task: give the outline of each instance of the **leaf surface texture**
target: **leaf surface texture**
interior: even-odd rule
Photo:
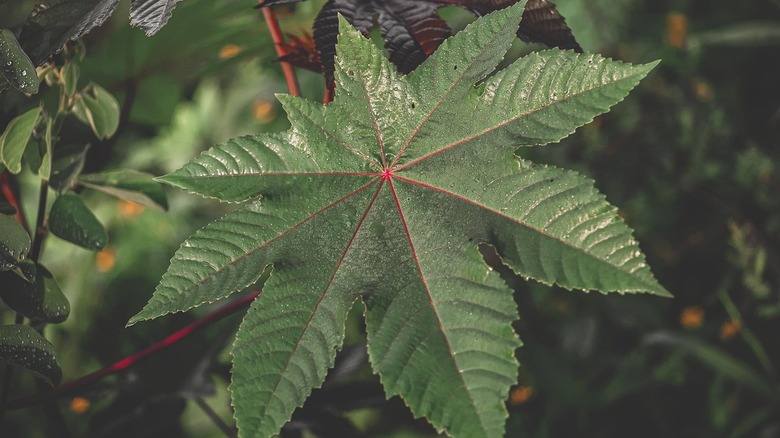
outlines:
[[[653,65],[635,66],[569,51],[553,50],[525,57],[489,78],[513,40],[523,9],[523,2],[481,19],[447,41],[410,76],[401,75],[372,43],[342,20],[335,64],[336,98],[327,107],[298,97],[279,96],[292,124],[288,132],[238,138],[212,148],[160,181],[209,197],[245,204],[197,232],[180,247],[152,299],[131,323],[211,302],[253,285],[268,268],[274,270],[243,321],[235,341],[232,393],[241,436],[272,436],[324,379],[344,338],[344,320],[351,306],[364,306],[369,357],[388,395],[400,394],[416,416],[425,416],[436,428],[455,436],[502,436],[507,413],[503,402],[518,373],[514,352],[520,344],[511,324],[518,316],[510,288],[484,263],[477,248],[480,243],[495,245],[504,262],[522,276],[577,289],[668,294],[654,279],[629,229],[588,179],[569,171],[531,163],[514,155],[516,148],[557,142],[619,101],[649,72]]]

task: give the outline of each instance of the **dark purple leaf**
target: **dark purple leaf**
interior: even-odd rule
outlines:
[[[409,73],[422,63],[451,33],[449,26],[438,14],[438,8],[447,5],[460,6],[479,16],[516,4],[517,0],[329,0],[319,12],[313,27],[317,56],[322,65],[312,64],[314,57],[295,41],[290,45],[308,54],[304,56],[298,55],[299,50],[294,50],[293,54],[282,59],[297,66],[318,72],[323,72],[329,84],[333,82],[335,43],[338,32],[338,14],[342,15],[364,35],[368,35],[371,29],[378,25],[391,60],[402,73]],[[523,41],[540,43],[550,46],[582,52],[571,31],[553,3],[543,0],[528,0],[517,34]],[[261,7],[293,3],[299,0],[267,0],[257,5]]]
[[[131,4],[130,19],[132,26],[140,27],[149,37],[156,33],[167,23],[171,16],[173,10],[181,0],[133,0]]]
[[[19,40],[22,47],[35,65],[39,65],[50,56],[60,50],[64,44],[71,40],[75,40],[86,34],[93,28],[101,25],[113,12],[120,0],[39,0],[29,18],[22,28]]]

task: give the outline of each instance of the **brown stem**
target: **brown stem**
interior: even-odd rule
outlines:
[[[144,349],[122,359],[108,366],[63,385],[47,393],[20,399],[14,400],[7,404],[6,410],[13,410],[30,406],[51,398],[69,394],[85,386],[126,369],[149,356],[180,341],[197,331],[249,305],[261,292],[256,291],[217,310],[190,324]]]
[[[39,258],[42,245],[47,233],[44,223],[47,203],[48,189],[48,181],[45,179],[41,179],[39,198],[39,203],[36,221],[32,247],[30,253],[30,258],[32,261],[37,263]]]
[[[284,36],[280,28],[275,15],[271,7],[262,7],[263,15],[274,43],[277,55],[280,58],[288,54],[284,47]],[[296,96],[300,96],[300,90],[298,84],[296,75],[291,64],[285,61],[280,61],[280,66],[284,76],[288,89],[289,94]]]

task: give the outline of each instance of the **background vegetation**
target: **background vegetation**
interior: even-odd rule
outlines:
[[[503,273],[515,290],[521,318],[516,328],[526,345],[518,351],[521,383],[510,393],[507,437],[610,436],[780,436],[779,344],[774,336],[780,328],[780,83],[780,2],[592,0],[558,0],[558,7],[584,49],[635,63],[662,59],[660,66],[620,105],[560,144],[534,150],[534,160],[574,168],[591,177],[632,226],[660,282],[676,296],[670,301],[647,296],[590,296],[526,282]],[[84,172],[128,167],[157,175],[170,172],[207,147],[241,134],[285,129],[287,124],[273,95],[286,90],[266,27],[251,2],[189,0],[178,5],[169,24],[151,39],[127,24],[127,1],[108,23],[86,35],[79,87],[95,81],[117,97],[122,111],[116,136],[98,140],[87,126],[67,119],[61,133],[63,143],[90,143]],[[68,321],[46,327],[67,382],[122,359],[207,314],[213,307],[126,328],[124,323],[146,303],[177,246],[196,229],[226,212],[228,207],[173,191],[169,193],[169,210],[165,213],[88,191],[81,194],[109,232],[109,245],[99,252],[86,251],[50,236],[41,259],[54,274],[72,305]],[[230,427],[228,344],[241,318],[238,313],[115,375],[43,403],[6,413],[7,436],[166,436],[209,437],[226,435],[204,410],[215,413]],[[385,401],[376,377],[368,371],[359,323],[348,328],[348,345],[323,389],[317,391],[283,432],[287,436],[429,436],[435,434],[425,422],[413,420],[400,400]],[[309,26],[322,1],[310,0],[279,11],[285,31],[298,34]],[[11,90],[0,97],[0,127],[38,102]],[[37,208],[37,178],[24,171],[19,179],[23,207],[30,217]],[[317,75],[300,72],[303,95],[319,101],[323,82]],[[11,400],[36,393],[33,378],[19,373],[10,391]],[[445,12],[456,26],[469,20],[468,15],[452,9]],[[3,305],[0,321],[11,324],[15,315]],[[535,48],[517,42],[515,57]],[[42,85],[40,99],[59,92]]]

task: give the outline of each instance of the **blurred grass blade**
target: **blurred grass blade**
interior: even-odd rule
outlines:
[[[137,203],[147,207],[163,210],[168,210],[167,197],[160,183],[154,181],[153,176],[145,173],[126,169],[120,169],[93,174],[81,175],[77,180],[83,186],[103,192],[121,199]]]
[[[97,250],[104,248],[108,241],[108,236],[102,225],[93,214],[85,205],[79,196],[72,193],[66,193],[56,199],[51,209],[49,220],[49,229],[55,235],[70,242],[88,249]]]
[[[0,325],[0,360],[25,369],[52,386],[58,385],[61,379],[62,372],[57,360],[52,346],[46,339],[30,326],[17,324],[13,325]]]
[[[759,47],[760,46],[776,46],[780,45],[780,21],[769,22],[763,21],[754,21],[735,24],[726,26],[713,30],[696,33],[689,36],[688,43],[689,47],[696,48],[707,46]]]
[[[663,345],[676,348],[694,357],[707,367],[732,379],[757,393],[765,396],[770,399],[778,399],[780,392],[776,386],[766,379],[755,369],[721,349],[696,338],[671,332],[662,331],[648,335],[643,339],[646,346]]]

